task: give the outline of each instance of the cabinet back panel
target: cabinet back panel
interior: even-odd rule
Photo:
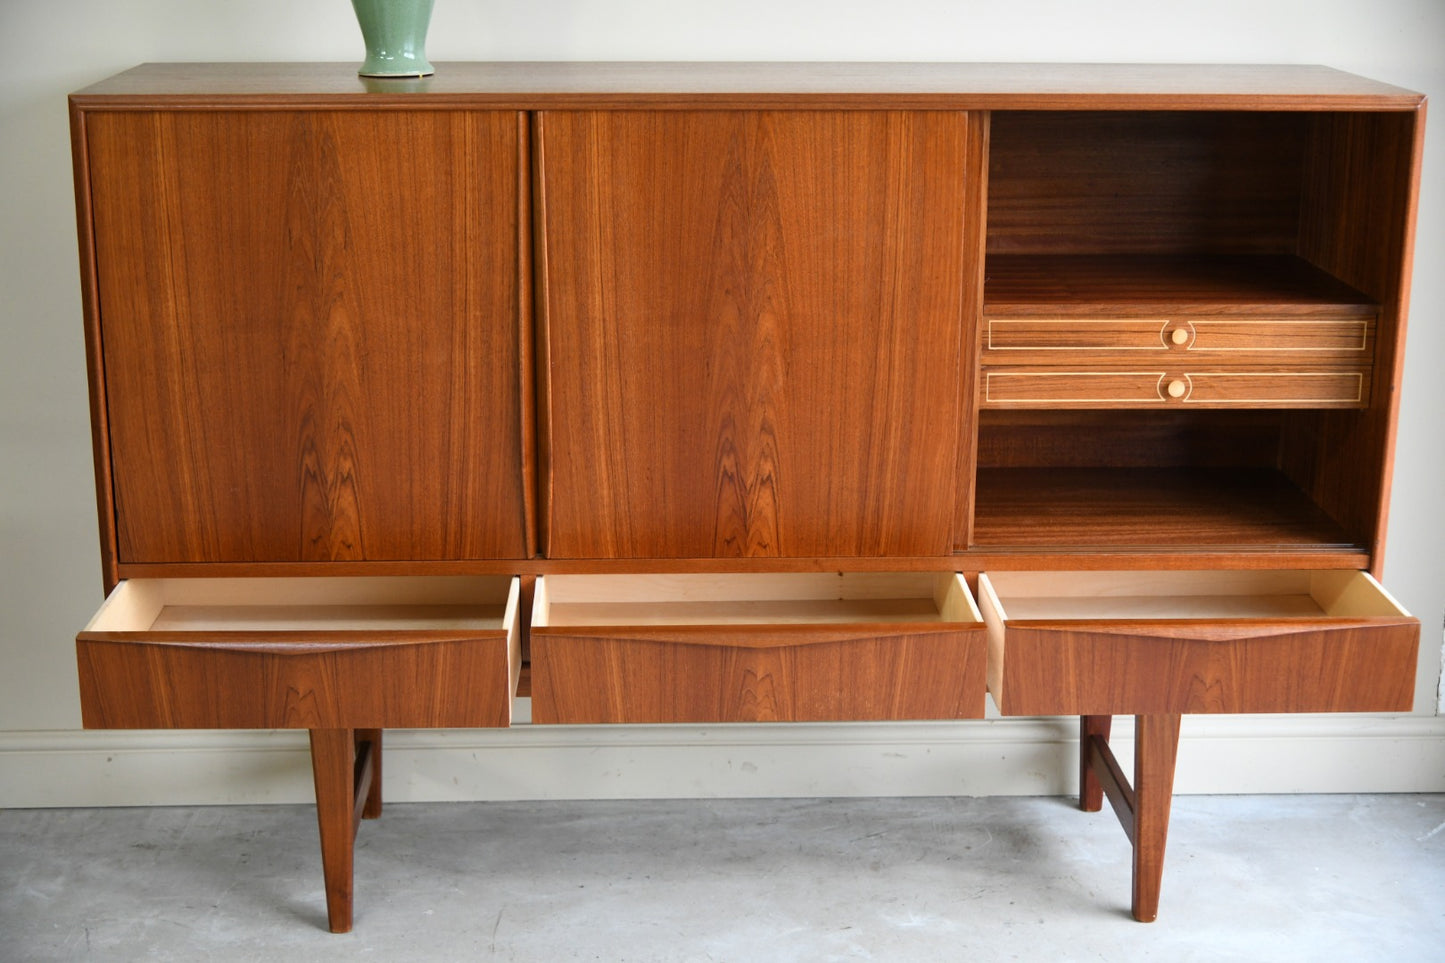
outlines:
[[[1077,411],[988,411],[980,415],[978,458],[979,468],[1061,468],[1222,467],[1273,468],[1278,465],[1281,440],[1281,413],[1269,411],[1210,412],[1198,411]]]
[[[722,557],[944,555],[951,549],[959,449],[966,418],[962,346],[972,340],[964,321],[966,191],[963,176],[972,144],[967,114],[942,112],[545,112],[539,117],[545,316],[543,427],[548,554],[554,557]]]
[[[1288,114],[1229,112],[993,112],[990,139],[987,251],[992,254],[1225,253],[1295,253],[1299,230],[1302,171],[1308,132],[1304,116]]]
[[[518,278],[519,119],[515,112],[413,111],[157,111],[98,113],[87,120],[110,456],[114,473],[118,557],[122,563],[453,559],[524,556]]]

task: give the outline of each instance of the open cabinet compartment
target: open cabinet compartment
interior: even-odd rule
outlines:
[[[508,726],[521,665],[518,617],[519,581],[507,576],[364,577],[133,579],[120,582],[77,639],[83,720],[87,728],[400,728]]]
[[[1409,168],[1418,118],[1414,113],[1186,111],[994,111],[991,120],[984,293],[979,339],[977,484],[972,547],[1003,550],[1113,546],[1172,551],[1290,552],[1305,549],[1364,555],[1377,550],[1383,530],[1381,487],[1387,477],[1410,198],[1399,182]],[[1082,522],[1051,525],[1048,514]]]
[[[533,720],[553,723],[827,721],[977,717],[983,715],[985,648],[983,621],[960,574],[918,573],[767,573],[649,575],[548,575],[537,580],[531,631]]]
[[[1371,576],[1360,571],[1275,571],[1060,572],[995,572],[979,576],[979,603],[989,627],[989,687],[1001,711],[1008,715],[1378,711],[1408,711],[1412,706],[1419,624]]]
[[[973,544],[980,548],[1094,552],[1103,549],[1191,552],[1271,553],[1332,552],[1351,557],[1345,564],[1363,565],[1373,536],[1359,510],[1337,516],[1313,498],[1282,467],[1310,438],[1310,419],[1295,411],[986,411],[980,418]],[[1364,485],[1370,476],[1362,470],[1356,480]]]

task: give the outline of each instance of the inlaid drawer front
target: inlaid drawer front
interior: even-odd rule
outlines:
[[[1058,369],[1042,367],[987,369],[983,372],[981,406],[988,408],[1149,408],[1179,406],[1206,407],[1333,408],[1361,408],[1368,403],[1369,369],[1345,370],[1312,370],[1190,369],[1088,370]]]
[[[1412,703],[1419,626],[1369,574],[1351,571],[1176,572],[997,572],[979,576],[979,603],[989,627],[989,687],[1002,712],[1008,715],[1370,711],[1409,711]]]
[[[521,665],[518,619],[519,583],[514,577],[413,577],[188,579],[136,579],[121,582],[77,639],[83,722],[89,728],[401,728],[508,726]]]
[[[624,723],[872,720],[980,717],[984,708],[986,645],[983,621],[960,575],[929,573],[544,576],[537,581],[531,632],[533,720],[540,723]]]
[[[1137,364],[1148,359],[1168,359],[1174,364],[1207,359],[1208,363],[1344,365],[1368,364],[1373,356],[1376,318],[1373,312],[1350,317],[1163,317],[1081,318],[1059,317],[986,317],[980,358],[985,365],[1066,364],[1072,359],[1086,359],[1091,363]]]

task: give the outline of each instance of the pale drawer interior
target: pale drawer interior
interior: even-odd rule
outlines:
[[[983,621],[961,576],[953,573],[750,573],[725,574],[545,576],[537,581],[532,625],[539,627],[598,626],[895,623],[978,623]]]
[[[419,576],[401,577],[235,578],[203,579],[131,579],[120,583],[87,626],[85,632],[244,632],[437,630],[501,633],[516,624],[519,593],[518,579],[506,576]]]
[[[1367,618],[1409,615],[1368,573],[1351,571],[1171,571],[1167,572],[995,572],[980,576],[980,602],[985,612],[1001,620],[1074,620],[1281,618]]]

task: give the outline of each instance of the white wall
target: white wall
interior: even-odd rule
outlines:
[[[99,600],[100,584],[64,94],[138,62],[150,60],[360,60],[359,33],[346,0],[0,0],[0,529],[0,805],[306,798],[305,759],[295,735],[80,733],[72,638]],[[1118,0],[1111,2],[956,0],[735,0],[726,4],[666,0],[437,0],[428,53],[434,59],[685,59],[1140,61],[1325,63],[1445,98],[1445,4],[1438,0]],[[407,734],[387,771],[393,797],[738,792],[1064,791],[1069,757],[1056,726],[1028,722],[953,727],[819,727],[743,736],[715,731],[524,734],[499,749],[493,734]],[[1187,722],[1180,788],[1201,791],[1445,787],[1445,729],[1435,717],[1445,603],[1445,380],[1433,369],[1445,356],[1445,161],[1438,119],[1428,134],[1420,207],[1413,306],[1386,574],[1391,589],[1425,623],[1416,715],[1410,719],[1218,719]],[[486,750],[547,776],[497,785],[490,762],[474,762]],[[979,760],[1012,760],[945,777],[887,762],[903,754],[968,769]],[[691,780],[658,781],[659,768],[706,757]],[[824,746],[835,764],[803,776],[783,760],[817,758]],[[1247,762],[1229,765],[1223,754],[1242,746]],[[738,779],[740,764],[772,775]],[[606,758],[591,771],[573,757]]]

